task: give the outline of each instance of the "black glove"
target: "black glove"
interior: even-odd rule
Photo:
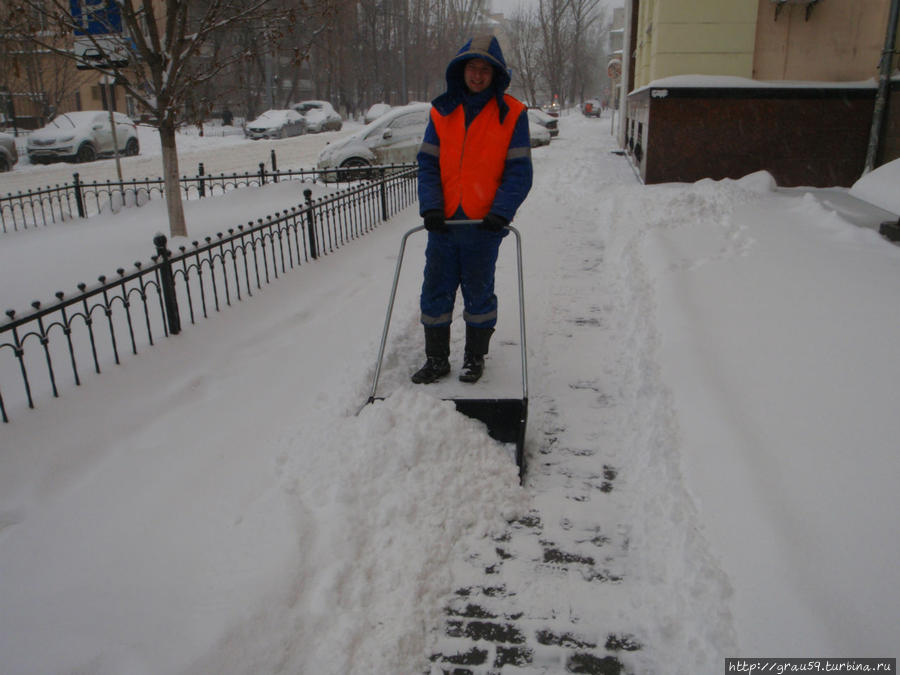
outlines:
[[[445,233],[449,231],[449,227],[446,225],[444,216],[442,211],[435,210],[425,211],[423,215],[424,225],[425,229],[430,232]]]
[[[505,218],[494,213],[488,213],[477,227],[480,229],[499,233],[508,225],[509,221]]]

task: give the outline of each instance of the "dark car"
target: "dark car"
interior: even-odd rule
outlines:
[[[246,124],[246,136],[252,139],[278,139],[301,135],[305,133],[307,129],[306,119],[296,111],[289,109],[273,109],[262,113],[258,118]]]

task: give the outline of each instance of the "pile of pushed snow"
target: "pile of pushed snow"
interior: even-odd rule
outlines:
[[[856,197],[895,214],[900,215],[900,192],[897,188],[900,183],[900,159],[895,159],[862,176],[850,189],[850,193]]]
[[[281,607],[259,608],[266,625],[244,626],[244,630],[266,634],[262,653],[256,653],[239,639],[240,651],[229,641],[216,647],[200,665],[207,672],[251,672],[279,664],[286,671],[326,674],[420,672],[426,665],[427,628],[437,625],[447,597],[454,588],[450,561],[458,560],[490,534],[502,532],[508,521],[526,513],[529,501],[508,448],[490,439],[483,425],[458,413],[452,402],[442,401],[411,387],[365,407],[358,416],[316,431],[306,430],[292,442],[283,459],[283,473],[289,484],[302,535],[298,537],[301,549]]]

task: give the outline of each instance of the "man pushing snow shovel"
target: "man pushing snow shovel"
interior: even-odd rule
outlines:
[[[428,126],[417,156],[420,211],[428,237],[425,268],[420,300],[421,320],[424,327],[426,364],[410,377],[417,384],[434,382],[450,373],[450,327],[457,288],[462,288],[466,334],[464,361],[459,381],[475,383],[481,377],[491,335],[497,320],[497,300],[494,290],[495,267],[501,241],[508,233],[506,229],[531,188],[533,173],[526,106],[505,92],[511,80],[497,39],[490,35],[472,38],[449,63],[446,71],[447,91],[433,100]],[[478,224],[452,224],[473,219]]]

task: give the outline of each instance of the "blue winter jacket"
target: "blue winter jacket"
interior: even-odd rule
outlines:
[[[491,97],[496,97],[502,121],[510,110],[502,98],[510,82],[510,75],[498,41],[493,35],[470,39],[449,63],[446,71],[447,91],[432,101],[433,108],[441,115],[448,115],[459,106],[464,106],[466,126],[478,115]],[[506,160],[502,181],[489,211],[511,221],[530,190],[533,178],[527,112],[526,108],[521,113],[515,127],[509,149],[521,149]],[[419,169],[418,189],[420,214],[433,210],[443,211],[444,205],[439,163],[440,140],[430,119],[417,158]],[[463,74],[465,62],[474,58],[483,58],[494,66],[494,75],[491,87],[477,94],[470,94],[466,88]],[[469,217],[459,209],[453,217],[464,219]]]

